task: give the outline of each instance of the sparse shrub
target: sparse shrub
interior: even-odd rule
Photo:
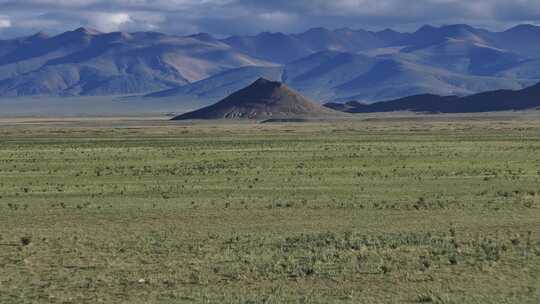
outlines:
[[[21,237],[20,242],[22,246],[28,246],[31,242],[31,237],[27,236],[23,236],[25,237]]]
[[[448,304],[452,303],[448,294],[441,293],[432,291],[433,290],[428,290],[426,291],[422,291],[417,294],[416,301],[418,303],[425,303],[444,304]]]
[[[452,265],[457,265],[458,263],[458,256],[454,254],[453,254],[448,257],[449,264],[450,263]]]

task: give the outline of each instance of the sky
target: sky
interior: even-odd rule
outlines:
[[[243,34],[253,34],[263,31],[300,32],[313,27],[341,28],[345,27],[375,30],[387,28],[403,31],[412,31],[424,24],[438,25],[464,23],[493,30],[500,30],[522,23],[540,24],[540,0],[0,0],[0,38],[8,38],[32,34],[39,31],[55,34],[84,26],[106,32],[117,31],[155,31],[181,35],[205,32],[220,36]]]

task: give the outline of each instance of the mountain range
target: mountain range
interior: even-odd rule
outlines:
[[[102,33],[89,29],[82,28],[52,37],[40,33],[30,37],[4,41],[0,41],[0,96],[55,95],[73,96],[78,95],[117,95],[152,92],[185,85],[211,76],[229,69],[245,66],[270,66],[274,64],[253,58],[219,41],[210,39],[204,35],[178,37],[149,32],[137,33]]]
[[[205,33],[187,36],[178,36],[152,32],[126,33],[122,32],[102,33],[92,29],[82,28],[54,36],[38,33],[32,36],[0,41],[0,96],[79,96],[140,95],[150,99],[171,98],[202,100],[206,102],[217,101],[262,77],[281,82],[309,98],[321,102],[343,102],[354,100],[365,103],[423,94],[466,96],[481,92],[500,89],[519,90],[540,82],[540,28],[532,25],[520,25],[501,32],[495,32],[464,25],[452,25],[437,27],[427,25],[409,34],[388,29],[381,31],[315,28],[299,34],[271,33],[266,32],[253,36],[234,36],[221,39]]]

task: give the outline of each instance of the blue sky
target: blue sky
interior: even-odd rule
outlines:
[[[423,24],[441,25],[446,24],[463,23],[495,30],[503,29],[521,23],[540,23],[540,0],[356,0],[0,0],[0,38],[5,38],[29,34],[39,31],[43,31],[53,34],[83,26],[95,28],[102,31],[131,31],[150,30],[176,34],[187,34],[201,32],[207,32],[218,35],[249,34],[265,31],[299,32],[311,27],[323,26],[330,28],[346,27],[372,29],[392,28],[404,31],[411,31]]]

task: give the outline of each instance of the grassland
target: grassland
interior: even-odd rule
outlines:
[[[505,118],[479,119],[435,118],[374,120],[352,122],[287,124],[176,124],[164,122],[89,122],[49,121],[44,124],[5,122],[0,129],[0,303],[540,303],[540,120]]]

